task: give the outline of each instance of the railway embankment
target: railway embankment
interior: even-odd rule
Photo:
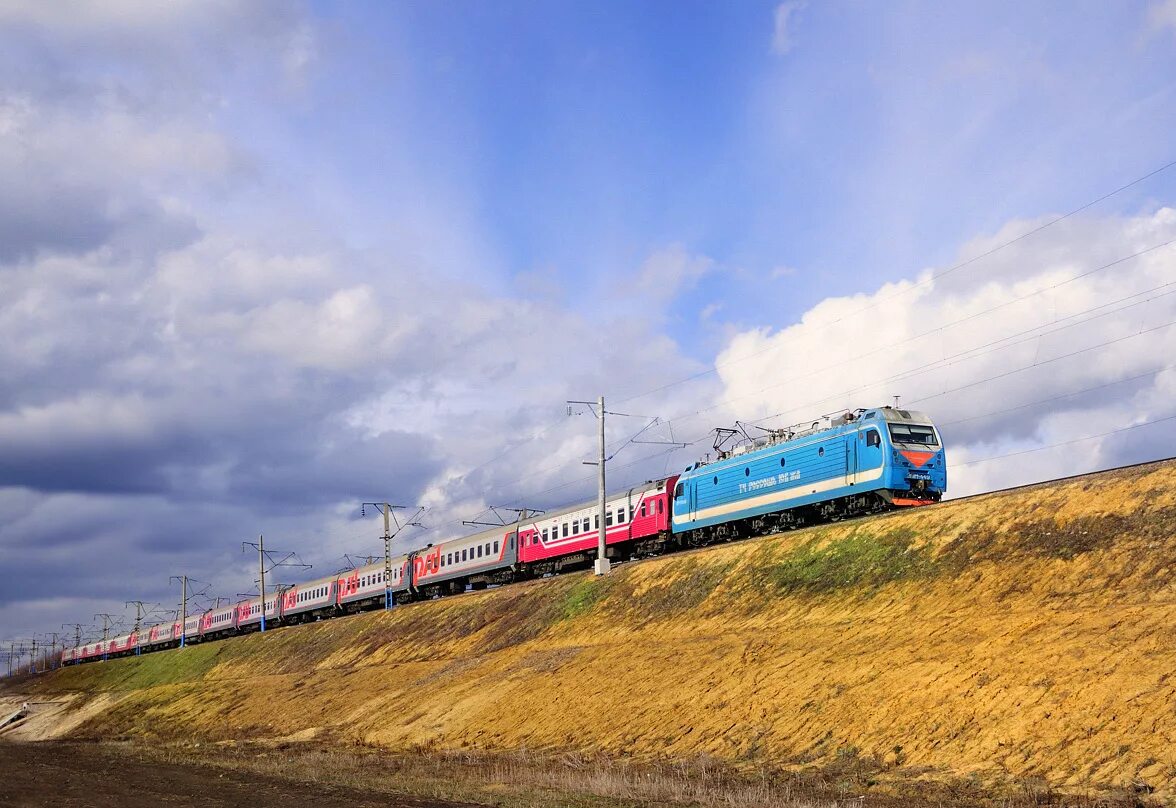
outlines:
[[[963,500],[910,512],[820,527],[617,567],[606,580],[578,574],[150,655],[73,667],[8,685],[12,697],[55,704],[12,731],[19,737],[226,741],[272,739],[353,742],[395,749],[567,752],[642,759],[713,759],[735,765],[805,768],[853,760],[871,769],[878,784],[924,779],[996,785],[1030,781],[1078,791],[1149,792],[1153,799],[1176,799],[1176,464],[1168,461]]]

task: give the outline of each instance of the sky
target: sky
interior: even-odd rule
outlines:
[[[773,428],[894,400],[929,413],[948,444],[950,497],[1176,454],[1176,0],[1067,4],[894,2],[380,3],[69,0],[54,4],[0,0],[0,644],[115,613],[129,626],[129,599],[175,609],[183,573],[211,596],[235,597],[254,589],[253,558],[240,544],[259,535],[329,576],[355,555],[382,552],[381,525],[360,503],[385,500],[428,509],[396,542],[401,551],[462,533],[489,505],[546,508],[593,497],[594,417],[564,401],[607,397],[611,489],[667,474],[711,452],[711,429],[741,420]]]

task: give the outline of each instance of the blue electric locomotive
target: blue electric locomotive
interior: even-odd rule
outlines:
[[[693,464],[682,473],[673,492],[673,530],[696,544],[717,536],[739,537],[795,527],[802,524],[937,502],[947,488],[945,454],[937,431],[926,414],[884,406],[846,414],[803,431],[780,430],[721,454],[715,462]]]

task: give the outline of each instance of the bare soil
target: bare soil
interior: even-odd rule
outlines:
[[[273,807],[294,805],[405,808],[689,808],[862,808],[1156,808],[1163,804],[1143,794],[1123,794],[1116,798],[1086,798],[1056,794],[1043,783],[1025,783],[1017,790],[992,793],[969,783],[922,783],[886,793],[869,788],[870,769],[856,759],[798,777],[795,773],[735,771],[708,760],[685,764],[640,764],[596,758],[454,754],[391,754],[378,749],[317,743],[173,744],[67,742],[0,743],[0,806],[127,806],[131,808],[166,805]]]
[[[248,771],[236,771],[197,764],[140,760],[120,750],[96,744],[56,742],[42,743],[0,743],[0,806],[38,807],[51,805],[66,808],[102,807],[139,808],[194,805],[210,808],[288,808],[292,805],[324,806],[345,805],[360,808],[460,808],[471,804],[374,794],[357,789],[321,783],[298,782]]]

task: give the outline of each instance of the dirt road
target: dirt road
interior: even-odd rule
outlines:
[[[187,764],[146,763],[93,744],[55,743],[0,743],[0,806],[80,808],[118,806],[125,808],[155,808],[159,806],[199,806],[210,808],[288,808],[293,805],[312,806],[344,805],[356,808],[469,808],[464,804],[367,793],[354,789],[314,784],[302,784],[253,774]]]

